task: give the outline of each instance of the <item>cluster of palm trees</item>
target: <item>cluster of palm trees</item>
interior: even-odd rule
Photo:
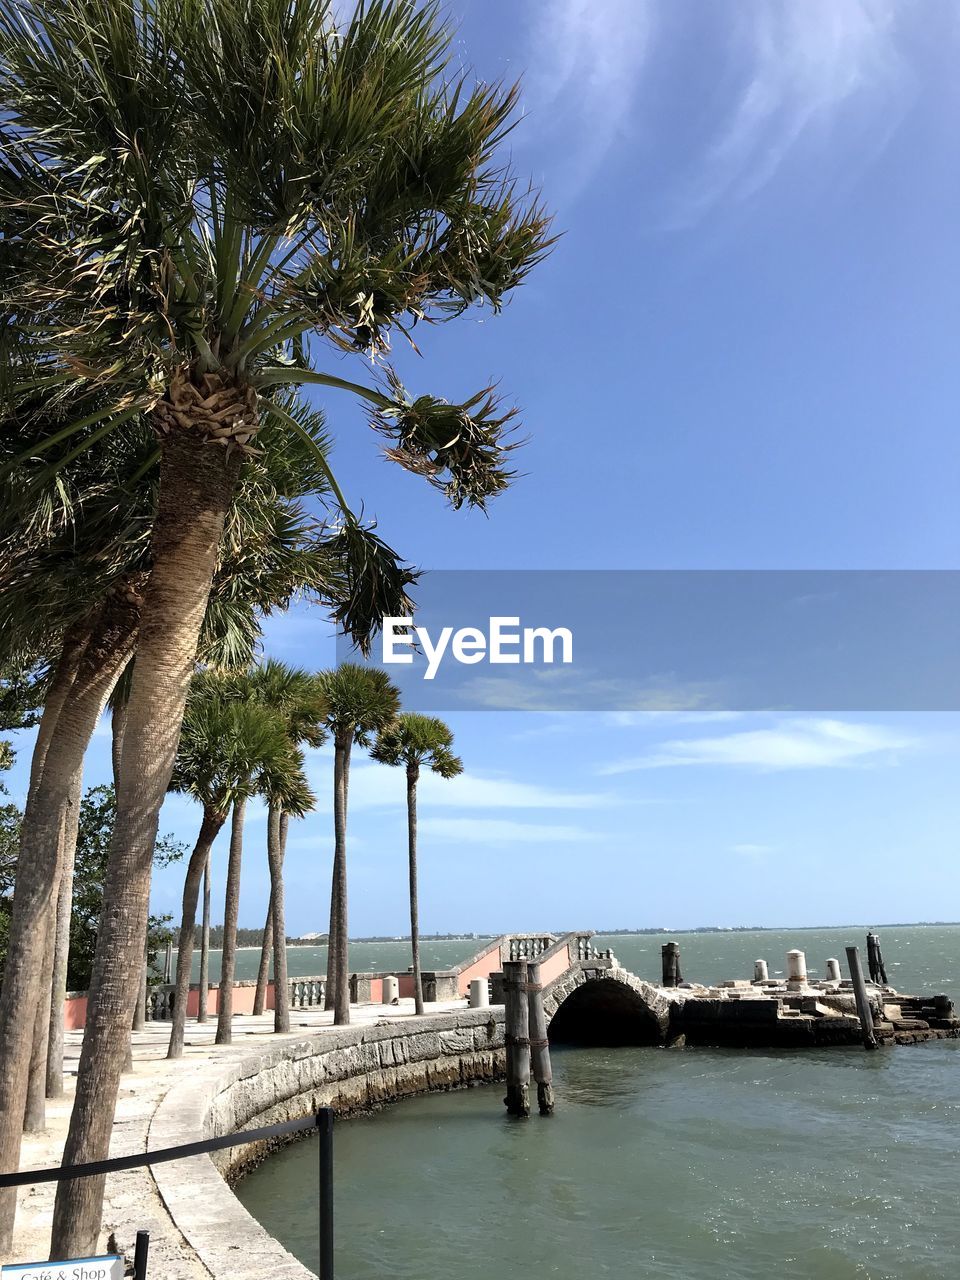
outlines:
[[[9,0],[0,13],[0,663],[49,673],[24,819],[0,1008],[0,1169],[17,1168],[28,1093],[45,1040],[42,1007],[85,750],[105,702],[123,681],[117,755],[117,811],[75,1099],[62,1160],[69,1165],[105,1158],[141,974],[155,837],[196,664],[242,666],[256,642],[259,616],[301,594],[320,601],[345,633],[365,648],[384,615],[405,615],[414,574],[350,505],[330,467],[328,440],[304,389],[344,391],[359,399],[389,458],[441,490],[453,506],[483,506],[511,483],[512,412],[486,391],[458,403],[407,392],[387,362],[391,338],[486,303],[496,310],[551,247],[549,219],[504,162],[502,143],[515,121],[516,89],[470,83],[432,0],[362,0],[351,17],[328,0]],[[51,1241],[55,1258],[96,1253],[104,1178],[60,1182]],[[281,857],[283,815],[296,805],[276,778],[273,862]],[[16,1200],[0,1191],[0,1252],[10,1246]],[[344,813],[350,732],[334,732]],[[378,371],[370,383],[343,377],[351,357]],[[342,849],[334,879],[333,907],[346,914]],[[333,992],[342,1001],[343,957],[334,951]]]
[[[316,802],[307,779],[303,746],[319,747],[330,736],[334,747],[334,855],[331,890],[326,1007],[334,1010],[335,1024],[350,1022],[349,993],[347,885],[347,810],[350,760],[353,745],[365,747],[376,761],[406,769],[411,940],[416,1013],[423,1013],[419,936],[417,870],[417,786],[422,766],[447,779],[461,773],[463,763],[453,754],[451,729],[437,718],[399,710],[399,694],[382,670],[348,663],[314,674],[270,659],[244,672],[219,675],[202,670],[193,678],[170,788],[196,798],[203,810],[200,830],[185,875],[169,1058],[182,1055],[200,884],[208,878],[212,843],[232,814],[225,897],[221,978],[218,991],[216,1043],[230,1044],[231,1033],[245,806],[253,795],[267,803],[267,853],[270,876],[270,906],[262,953],[266,960],[272,951],[275,989],[274,1026],[277,1032],[289,1031],[283,868],[288,821],[308,813]],[[261,1012],[267,971],[263,964],[256,1000]],[[207,983],[201,967],[199,1008],[206,1009]]]

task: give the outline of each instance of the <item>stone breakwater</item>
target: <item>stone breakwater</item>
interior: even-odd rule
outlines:
[[[339,1029],[291,1040],[231,1062],[211,1059],[168,1091],[150,1123],[148,1149],[153,1150],[303,1116],[328,1105],[342,1115],[371,1110],[406,1096],[500,1079],[504,1068],[503,1010],[487,1008]],[[170,1219],[207,1272],[225,1280],[258,1280],[267,1273],[274,1280],[307,1280],[312,1274],[259,1226],[234,1197],[227,1183],[264,1155],[263,1144],[253,1144],[217,1154],[155,1166],[151,1173]]]

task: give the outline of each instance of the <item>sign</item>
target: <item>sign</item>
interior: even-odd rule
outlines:
[[[58,1262],[40,1262],[6,1265],[0,1269],[1,1280],[29,1280],[124,1280],[124,1259],[118,1255],[105,1255]]]

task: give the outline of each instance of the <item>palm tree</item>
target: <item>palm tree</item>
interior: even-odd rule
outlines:
[[[264,706],[232,697],[217,677],[197,676],[184,719],[183,730],[170,788],[193,796],[204,807],[201,827],[185,876],[181,925],[178,945],[175,998],[167,1058],[182,1056],[192,962],[195,922],[200,885],[209,860],[211,848],[237,798],[250,794],[256,775],[277,766],[278,761],[285,759],[289,749],[283,722]]]
[[[486,392],[459,404],[408,396],[394,379],[382,387],[360,386],[319,368],[313,334],[337,350],[384,356],[392,329],[458,315],[477,302],[498,306],[548,248],[548,224],[538,204],[519,191],[497,156],[516,104],[516,91],[468,86],[447,69],[450,43],[432,4],[374,0],[341,24],[328,0],[241,0],[219,5],[169,0],[22,0],[0,11],[0,115],[5,143],[0,175],[0,210],[11,235],[0,302],[43,337],[45,353],[36,380],[40,386],[110,393],[94,412],[92,448],[130,415],[146,409],[161,441],[160,490],[137,665],[130,700],[114,854],[66,1159],[92,1160],[106,1152],[122,1062],[115,1047],[130,1017],[147,910],[151,834],[167,787],[223,522],[245,451],[259,431],[261,394],[275,386],[310,383],[354,392],[370,407],[372,422],[392,443],[387,455],[445,490],[453,503],[483,504],[510,482],[505,431],[512,417]],[[337,614],[346,631],[363,636],[402,581],[395,559],[342,501],[341,546],[368,551],[368,578]],[[93,1248],[104,1183],[96,1178],[59,1184],[53,1250],[64,1256]],[[66,427],[44,443],[51,451],[70,439]]]
[[[25,1104],[3,1106],[0,1130],[12,1129],[19,1106],[28,1130],[44,1127],[44,1097],[62,1092],[62,999],[65,988],[71,876],[83,759],[98,709],[108,695],[114,712],[113,758],[117,787],[130,678],[129,658],[140,626],[136,584],[144,582],[149,527],[156,501],[155,446],[141,423],[130,422],[123,437],[114,435],[110,474],[96,477],[82,452],[64,473],[48,477],[46,488],[33,485],[34,505],[26,532],[10,515],[14,502],[3,506],[0,616],[8,659],[41,630],[53,646],[53,672],[31,766],[31,801],[22,834],[19,876],[33,876],[34,889],[49,889],[46,911],[32,933],[19,921],[25,946],[12,947],[7,965],[9,1000],[0,1022],[12,1040],[19,1034],[23,1062],[28,1040],[14,993],[35,978],[39,985]],[[285,411],[295,416],[305,435],[285,437],[261,459],[248,459],[221,541],[218,566],[205,614],[199,654],[207,661],[222,665],[248,662],[260,633],[259,616],[286,605],[298,592],[339,601],[344,590],[342,557],[300,502],[305,495],[325,495],[329,485],[312,446],[325,444],[322,415],[285,394]],[[0,1081],[0,1098],[17,1097],[22,1078],[12,1069]],[[8,498],[19,484],[31,488],[31,464],[5,482]],[[41,874],[44,848],[57,860],[48,885]],[[277,433],[267,406],[266,438]],[[44,1016],[47,986],[53,987],[49,1017]],[[77,768],[65,787],[63,771],[72,762]],[[59,767],[43,772],[49,752]],[[117,599],[124,607],[122,626],[118,621]]]
[[[255,701],[269,709],[283,725],[288,744],[292,749],[302,744],[318,747],[325,738],[323,723],[326,705],[315,678],[303,669],[293,668],[272,658],[232,681],[234,695]],[[238,922],[244,812],[244,800],[234,806],[224,914],[224,932],[216,1043],[231,1043],[232,995],[235,968],[237,922]],[[282,865],[282,840],[278,857],[268,859],[271,875],[270,907],[268,917],[269,941],[265,932],[264,951],[281,947],[285,963],[285,935],[276,940],[273,929],[275,873]],[[306,804],[308,791],[298,793],[290,780],[294,768],[287,760],[284,768],[275,769],[274,780],[278,792],[287,784],[292,788],[290,811],[299,810]],[[260,792],[264,793],[264,784],[261,779]]]
[[[316,801],[307,781],[302,752],[292,745],[285,756],[261,775],[260,790],[268,802],[267,848],[271,885],[270,897],[274,969],[274,1029],[277,1033],[288,1032],[290,1027],[289,988],[287,964],[283,862],[286,841],[285,822],[290,816],[302,817],[315,806]]]
[[[453,733],[442,720],[415,713],[404,713],[379,733],[371,753],[372,759],[387,765],[404,767],[406,774],[410,919],[414,988],[415,1013],[424,1013],[420,960],[417,860],[417,791],[421,768],[425,767],[442,778],[449,779],[463,772],[462,760],[452,753]]]
[[[348,1024],[350,1019],[349,996],[346,837],[350,758],[353,744],[367,747],[370,735],[383,729],[398,715],[399,693],[386,674],[378,669],[343,663],[336,668],[319,673],[318,681],[328,704],[326,723],[334,742],[334,815],[335,845],[332,878],[326,990],[326,1007],[333,1007],[335,1024]]]

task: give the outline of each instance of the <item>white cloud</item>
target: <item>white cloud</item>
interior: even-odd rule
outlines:
[[[830,144],[838,122],[854,130],[843,152],[845,166],[868,163],[884,146],[909,106],[915,79],[904,56],[901,28],[914,8],[896,0],[743,0],[706,12],[695,6],[656,5],[650,0],[540,0],[530,27],[525,97],[532,111],[525,131],[538,131],[562,150],[551,180],[551,196],[565,205],[591,179],[620,135],[689,108],[690,93],[699,95],[715,123],[707,138],[686,145],[687,170],[674,186],[660,179],[672,226],[693,225],[720,201],[742,201],[768,184],[800,141],[817,137]],[[692,81],[686,62],[695,43],[707,61],[710,76]],[[684,109],[658,97],[669,80],[685,98]],[[559,170],[573,189],[558,194],[556,176]]]
[[[853,723],[834,719],[794,719],[770,728],[743,731],[722,736],[667,740],[649,753],[609,764],[599,771],[608,775],[652,768],[700,765],[748,767],[765,770],[847,767],[851,765],[895,762],[897,753],[914,748],[918,740],[883,726]]]
[[[631,111],[644,66],[653,45],[656,7],[652,0],[552,0],[537,6],[538,17],[532,22],[525,97],[534,110],[528,127],[550,130],[563,137],[567,177],[574,188],[581,188],[601,163]],[[551,196],[559,198],[554,186]]]
[[[751,860],[761,861],[774,852],[773,846],[760,843],[740,843],[733,846],[731,851],[741,857]]]
[[[597,834],[573,825],[527,823],[506,819],[444,818],[425,818],[420,823],[420,829],[429,838],[450,843],[461,842],[489,845],[498,844],[593,842]]]
[[[678,725],[704,723],[722,723],[740,719],[744,713],[736,711],[702,711],[679,709],[675,710],[617,711],[608,713],[604,721],[613,727],[627,728],[640,727],[650,727],[667,720],[675,721]]]
[[[731,24],[726,76],[738,87],[708,152],[701,159],[677,217],[678,223],[693,223],[721,198],[746,199],[769,182],[801,139],[831,127],[840,119],[856,128],[856,162],[871,158],[883,147],[908,106],[912,81],[898,44],[898,25],[906,7],[893,0],[803,0],[785,3],[749,0],[736,9],[737,21]]]
[[[552,809],[582,810],[608,805],[612,798],[602,793],[575,792],[502,777],[485,777],[467,772],[449,781],[424,771],[419,784],[419,796],[424,808],[493,809]],[[404,805],[406,801],[404,771],[371,763],[352,765],[350,773],[349,807],[351,812]],[[332,788],[332,770],[328,765],[310,771],[311,784],[319,798],[318,811],[330,811]]]

